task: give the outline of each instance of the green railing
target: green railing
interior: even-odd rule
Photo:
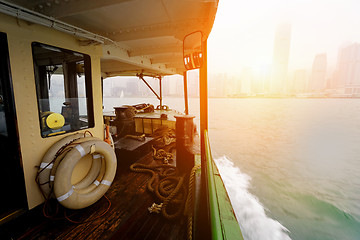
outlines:
[[[211,233],[212,239],[243,239],[239,224],[238,223],[232,206],[226,190],[217,168],[212,158],[209,140],[207,131],[205,129],[204,135],[207,173],[209,201],[210,209],[210,215]]]

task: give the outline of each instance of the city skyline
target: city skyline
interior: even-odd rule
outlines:
[[[275,64],[275,70],[276,74],[274,74],[274,68],[269,67],[262,71],[255,71],[250,67],[245,66],[241,68],[241,72],[236,76],[226,73],[209,73],[209,86],[208,91],[210,97],[252,97],[257,96],[261,97],[268,96],[272,97],[277,96],[320,97],[360,97],[360,43],[352,43],[352,44],[340,46],[338,50],[337,66],[334,70],[329,69],[327,65],[327,53],[318,53],[313,57],[311,69],[296,69],[288,72],[286,58],[289,53],[288,49],[281,49],[283,56],[276,56],[276,50],[278,45],[274,44],[274,62],[286,59],[280,64]],[[104,80],[104,97],[118,97],[124,94],[128,97],[149,96],[153,94],[143,82],[136,77],[129,77],[120,81],[116,78],[110,78],[116,81]],[[165,76],[163,79],[163,96],[183,96],[183,78],[180,74],[174,76]],[[188,95],[191,97],[198,97],[199,93],[198,70],[188,71]],[[159,92],[159,84],[157,79],[147,78],[148,82],[156,92]],[[280,73],[282,75],[281,84],[277,80],[275,75]]]
[[[274,34],[279,23],[286,22],[290,23],[292,27],[291,51],[289,59],[289,71],[311,68],[314,56],[319,53],[327,53],[328,69],[335,69],[337,62],[338,46],[354,42],[360,42],[360,32],[354,30],[360,28],[360,17],[357,10],[360,6],[360,2],[355,0],[333,1],[320,0],[316,1],[307,0],[297,1],[276,0],[272,1],[257,0],[244,3],[236,0],[227,0],[219,3],[216,19],[211,33],[208,40],[209,70],[217,73],[224,72],[235,75],[241,72],[237,66],[246,66],[255,69],[260,69],[272,63],[273,58]]]
[[[349,0],[339,2],[322,0],[316,1],[305,0],[300,3],[294,1],[276,0],[271,2],[260,0],[244,3],[233,0],[220,2],[214,26],[208,40],[209,97],[218,97],[276,96],[323,97],[347,97],[360,95],[360,32],[352,30],[360,26],[360,17],[356,10],[356,6],[360,6],[360,2]],[[163,92],[165,96],[181,96],[182,76],[164,77]],[[137,83],[128,83],[129,88],[133,89],[127,94],[135,96],[134,89],[138,89],[140,96],[153,94],[141,81]],[[188,83],[189,96],[198,96],[198,81],[194,79],[198,73],[189,72]],[[152,85],[154,89],[158,89],[158,85],[155,81]],[[168,78],[176,80],[168,82]]]

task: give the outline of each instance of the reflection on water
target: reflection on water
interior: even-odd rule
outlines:
[[[239,168],[244,176],[248,175],[252,179],[249,186],[245,189],[249,194],[249,199],[243,202],[241,211],[249,211],[250,216],[256,216],[271,224],[261,224],[255,228],[248,228],[247,232],[269,231],[281,233],[269,239],[286,239],[286,228],[291,239],[360,239],[360,99],[209,99],[209,134],[214,158],[221,159],[224,155],[234,163],[234,168]],[[179,110],[184,109],[182,99],[165,99],[166,105]],[[197,117],[195,121],[199,120],[199,99],[190,99],[190,112]],[[150,102],[144,99],[121,99],[126,104],[145,102]],[[243,228],[252,224],[240,213],[239,221]],[[247,234],[248,239],[264,239],[262,234]],[[234,194],[237,188],[232,186],[229,191],[230,196]],[[158,104],[157,100],[153,98],[153,104]],[[264,210],[265,218],[260,212]],[[259,212],[251,212],[254,208]],[[247,202],[256,205],[246,205]]]

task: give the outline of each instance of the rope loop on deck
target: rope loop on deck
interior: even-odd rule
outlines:
[[[163,201],[163,205],[161,211],[162,215],[166,218],[170,220],[174,219],[182,215],[185,204],[186,192],[186,188],[184,184],[184,176],[180,177],[168,177],[159,181],[159,185],[156,185],[156,189],[155,193],[157,197]]]
[[[153,152],[153,158],[156,160],[162,160],[163,162],[163,164],[169,164],[170,161],[173,161],[173,154],[165,151],[166,150],[161,149],[157,150],[154,146],[152,146]]]
[[[157,175],[162,178],[174,175],[177,175],[177,169],[173,166],[167,164],[153,165],[148,165],[139,163],[135,163],[130,166],[130,170],[135,172],[142,173],[147,173],[151,175],[151,177],[147,184],[147,187],[150,192],[154,192],[154,187],[152,186],[154,182],[156,179]]]
[[[149,211],[154,212],[161,210],[162,215],[166,218],[170,220],[174,219],[180,216],[183,212],[184,207],[186,198],[186,188],[184,184],[184,176],[179,177],[177,173],[176,167],[167,164],[155,165],[150,165],[135,163],[130,166],[130,169],[135,172],[151,174],[151,177],[147,184],[147,187],[150,192],[154,192],[157,197],[162,203],[158,205],[159,204],[154,203],[149,209]],[[158,180],[156,184],[154,180]]]

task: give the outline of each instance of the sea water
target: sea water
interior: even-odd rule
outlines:
[[[336,239],[360,240],[360,99],[259,99],[253,98],[231,99],[209,99],[209,133],[212,152],[228,192],[244,237],[249,240],[291,239],[295,240]],[[108,99],[104,98],[105,110],[111,110],[111,106],[125,104],[148,103],[157,104],[157,99]],[[183,110],[183,99],[168,98],[164,100],[165,104],[178,110]],[[190,113],[196,116],[195,121],[199,122],[199,99],[190,99]]]

